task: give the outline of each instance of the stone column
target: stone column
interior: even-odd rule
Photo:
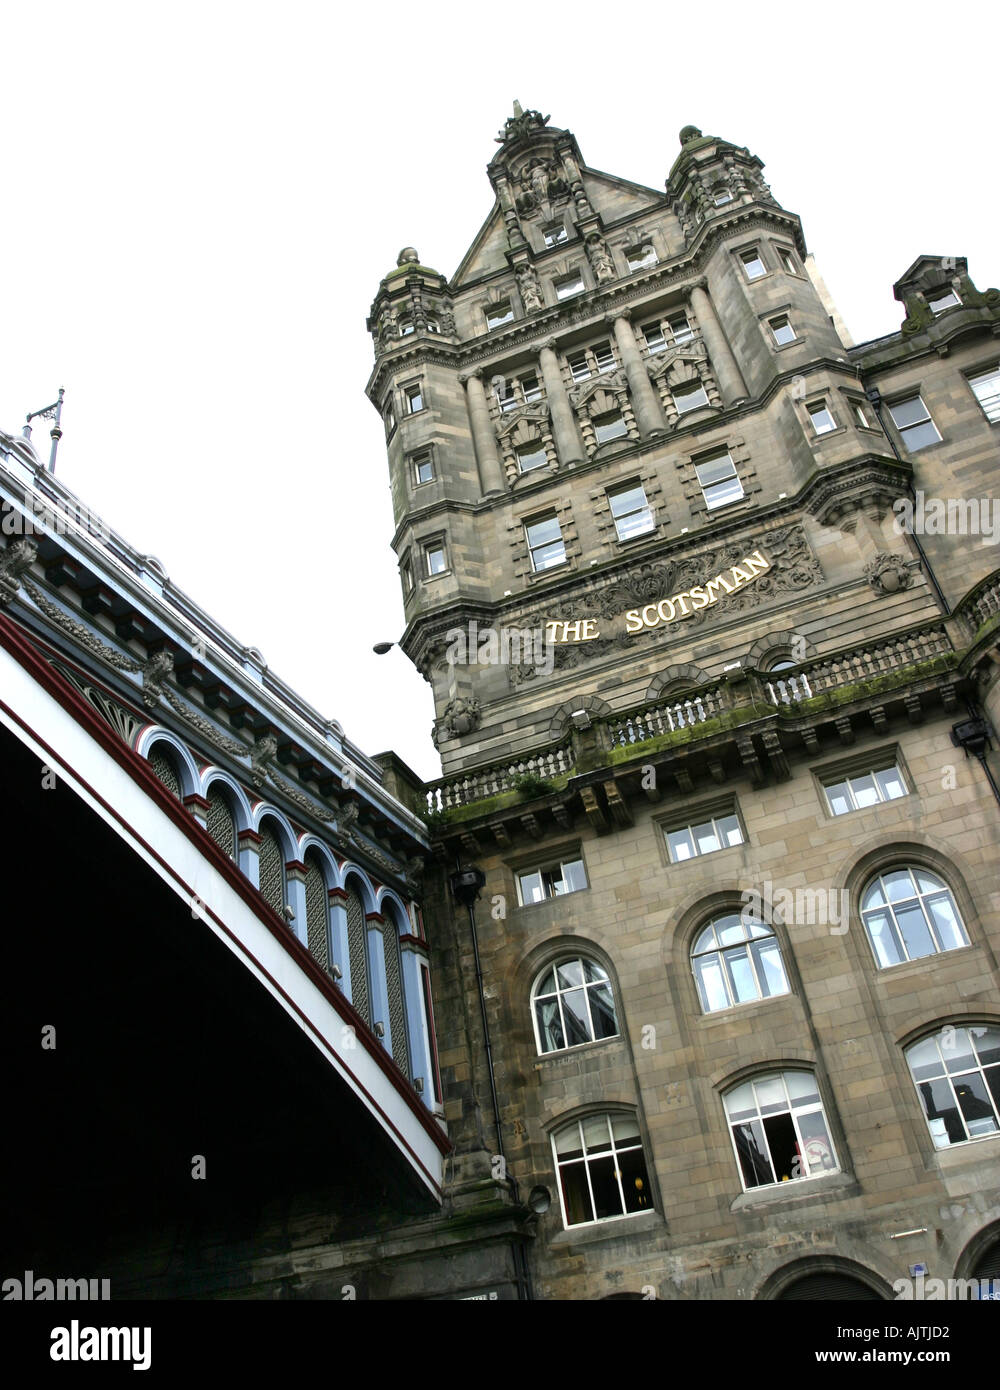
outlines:
[[[627,310],[608,316],[608,321],[612,324],[622,363],[629,383],[636,420],[642,438],[648,438],[665,432],[665,423],[661,409],[641,355],[630,323],[631,313]]]
[[[503,471],[497,451],[496,440],[482,381],[482,370],[467,374],[462,374],[459,379],[466,389],[467,404],[476,456],[479,466],[481,483],[486,496],[504,493]]]
[[[549,339],[541,346],[539,359],[553,430],[556,447],[560,462],[567,466],[582,462],[583,452],[574,412],[570,404],[555,351],[555,339]]]
[[[717,317],[712,303],[707,292],[707,280],[701,279],[692,286],[691,302],[720,390],[724,405],[731,405],[735,400],[746,397],[748,393],[744,379]]]
[[[390,1033],[388,997],[386,979],[385,952],[383,933],[386,919],[379,913],[366,913],[367,948],[370,967],[370,1010],[372,1031],[375,1032],[376,1024],[382,1024],[383,1036],[379,1039],[385,1049],[390,1051]]]

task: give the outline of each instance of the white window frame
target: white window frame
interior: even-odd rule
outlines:
[[[768,325],[776,346],[781,347],[787,346],[798,340],[797,334],[788,314],[784,313],[773,317],[768,320]],[[782,333],[787,333],[788,336],[778,336]]]
[[[578,270],[553,280],[553,287],[557,301],[562,301],[584,293],[586,288],[582,271]]]
[[[806,410],[813,428],[814,435],[818,437],[834,431],[839,427],[826,398],[821,398],[807,404]],[[817,423],[817,416],[825,415],[829,423],[820,427]]]
[[[859,911],[876,965],[879,970],[889,970],[916,960],[929,960],[938,955],[965,948],[971,944],[967,928],[951,887],[942,876],[917,864],[904,863],[884,868],[866,882],[860,896]],[[934,950],[921,955],[911,956],[896,914],[898,904],[909,904],[914,902],[918,904],[930,937],[935,946]],[[945,893],[961,935],[965,939],[954,945],[942,946],[940,931],[924,900],[937,897]],[[902,953],[899,960],[884,961],[880,958],[875,936],[868,918],[888,913],[889,940],[897,944]],[[909,872],[915,892],[906,898],[890,899],[883,881],[886,874]],[[919,873],[938,880],[940,887],[921,891],[913,875]],[[866,906],[869,895],[878,882],[886,906]]]
[[[549,861],[527,869],[518,869],[515,873],[516,890],[519,906],[533,906],[575,892],[584,891],[589,888],[585,865],[582,856],[578,854],[576,858],[561,860],[555,863]],[[538,875],[542,898],[525,900],[522,879],[529,878],[534,875]],[[578,866],[583,879],[582,883],[575,886],[564,886],[561,891],[556,883],[567,884],[566,870],[575,871]],[[558,873],[558,880],[554,877]]]
[[[408,553],[403,559],[400,566],[400,570],[403,589],[406,596],[412,593],[415,587],[415,583],[412,562]]]
[[[629,271],[634,272],[642,269],[655,267],[660,263],[657,251],[651,241],[645,241],[626,248],[625,255]]]
[[[625,439],[629,437],[627,424],[620,408],[592,418],[591,422],[595,435],[595,440],[597,448],[620,439]],[[610,429],[614,426],[614,432],[605,438],[600,438],[600,432]],[[616,428],[619,423],[621,428]]]
[[[538,1056],[550,1056],[567,1052],[596,1043],[607,1042],[621,1036],[621,1027],[615,991],[609,974],[599,962],[592,958],[579,955],[563,955],[549,962],[538,972],[530,993],[530,1004]],[[590,1036],[583,1041],[545,1048],[537,1005],[543,1001],[556,1000],[560,1028],[565,1039],[568,1035],[562,997],[577,990],[583,991],[586,1004],[587,1025]],[[616,1032],[598,1038],[594,1022],[590,996],[592,991],[599,990],[604,985],[610,994]],[[560,981],[559,970],[574,963],[580,966],[581,983],[577,985],[563,985]],[[554,974],[555,991],[540,992],[540,986],[549,972]],[[600,972],[604,979],[587,980],[585,964]]]
[[[725,1099],[748,1082],[756,1085],[781,1077],[788,1110],[771,1110],[767,1117],[760,1114],[760,1105],[754,1088],[754,1098],[757,1111],[756,1119],[763,1129],[762,1120],[784,1114],[791,1116],[795,1136],[802,1160],[808,1171],[796,1177],[789,1177],[789,1183],[806,1181],[841,1171],[818,1080],[813,1070],[790,1068],[755,1074],[723,1094],[724,1109],[737,1169],[744,1192],[755,1193],[762,1189],[783,1185],[777,1175],[772,1182],[747,1187],[735,1137],[735,1125],[752,1123],[748,1120],[731,1120]],[[806,1155],[801,1129],[795,1117],[817,1113],[821,1114],[829,1146],[830,1166],[817,1164],[817,1171],[813,1172],[811,1163]],[[798,1104],[790,1098],[786,1077],[790,1074],[807,1074],[814,1083],[818,1100]],[[775,1173],[774,1162],[768,1145],[767,1159],[773,1175]]]
[[[686,863],[709,854],[723,851],[746,843],[746,838],[740,817],[735,807],[720,815],[708,816],[700,819],[669,822],[661,827],[663,832],[669,859],[672,864]],[[676,857],[669,836],[678,834],[683,831],[688,832],[692,853],[686,856]],[[694,832],[711,824],[712,832],[718,842],[714,848],[702,850],[698,845]],[[735,819],[739,838],[736,842],[725,839],[720,828],[721,822]]]
[[[670,332],[673,346],[678,346],[695,338],[695,333],[685,312],[681,311],[668,317],[666,322]],[[677,324],[682,322],[683,326],[678,332]]]
[[[703,1016],[725,1012],[767,1000],[785,997],[791,993],[791,989],[780,940],[772,925],[748,917],[745,909],[743,913],[725,913],[703,922],[695,935],[689,955],[692,974]],[[727,1002],[714,1007],[708,1002],[708,991],[703,987],[697,963],[713,957],[717,958],[719,976]],[[744,952],[757,997],[750,999],[739,999],[730,977],[730,960]],[[772,991],[757,949],[772,943],[776,948],[785,988],[776,992]],[[739,925],[744,935],[724,945],[719,940],[720,930],[734,931]],[[715,943],[696,951],[696,946],[709,930],[715,933]]]
[[[525,537],[533,573],[544,573],[566,563],[568,557],[566,553],[565,539],[562,534],[561,524],[555,512],[523,523]],[[538,545],[533,547],[531,542],[530,533],[531,528],[554,520],[559,534],[558,538],[563,552],[561,559],[539,567],[535,562],[535,550],[539,550],[555,544],[555,540],[542,542]]]
[[[728,447],[725,447],[694,459],[693,462],[696,478],[702,491],[706,507],[710,512],[746,499],[746,493],[741,479]],[[729,462],[733,470],[733,477],[740,488],[740,495],[713,502],[709,499],[708,490],[721,488],[727,479],[723,478],[706,485],[701,478],[699,470],[707,464],[722,462],[725,458]]]
[[[519,473],[524,474],[544,467],[550,462],[543,442],[540,437],[525,444],[516,446],[515,453]],[[525,468],[522,458],[522,453],[526,458],[529,454],[533,456],[539,456],[537,462],[531,463]]]
[[[746,280],[751,283],[765,277],[768,271],[759,247],[755,246],[744,250],[738,253],[744,272]],[[760,271],[753,274],[750,273],[750,264],[755,262],[761,266]]]
[[[492,331],[509,323],[515,318],[513,302],[510,298],[498,301],[491,305],[484,306],[484,314],[487,325],[487,331]]]
[[[908,452],[915,452],[940,442],[942,437],[922,397],[919,393],[896,400],[887,406],[894,426]],[[912,421],[901,427],[897,421],[895,411],[916,401],[924,413],[924,418]],[[928,424],[932,427],[936,438],[914,445],[908,442],[907,436],[909,432],[922,428]]]
[[[443,539],[423,543],[425,573],[427,578],[433,578],[448,572],[449,568],[446,543]],[[442,555],[443,567],[439,569],[431,569],[431,555],[438,552]]]
[[[800,273],[792,252],[789,248],[782,246],[777,246],[776,249],[783,268],[786,273],[798,276]]]
[[[997,1137],[1000,1132],[1000,1105],[985,1073],[1000,1067],[1000,1061],[983,1062],[977,1045],[983,1034],[1000,1032],[995,1025],[964,1023],[957,1027],[946,1027],[935,1033],[922,1037],[905,1049],[904,1054],[913,1083],[917,1092],[918,1101],[936,1151],[943,1151]],[[966,1139],[952,1140],[931,1128],[935,1122],[928,1116],[925,1101],[920,1089],[921,1083],[931,1083],[942,1080],[946,1081],[952,1096],[955,1110],[966,1134]],[[965,1115],[956,1088],[956,1082],[976,1072],[982,1080],[984,1089],[993,1109],[994,1128],[975,1135],[970,1133],[970,1122]],[[941,1060],[940,1071],[917,1078],[910,1054],[930,1043],[935,1042],[938,1056]],[[955,1053],[965,1045],[954,1041],[962,1033],[969,1035],[969,1045],[974,1062],[971,1066],[949,1068],[949,1053],[956,1062]],[[924,1062],[923,1069],[930,1065]]]
[[[607,490],[608,503],[619,543],[626,543],[645,535],[651,534],[655,529],[655,520],[641,480],[630,483],[621,484]],[[620,515],[615,514],[614,500],[636,492],[642,496],[642,504]],[[623,537],[620,523],[643,515],[647,518],[648,524],[640,530],[633,530]]]
[[[568,241],[568,232],[564,222],[553,222],[542,228],[542,235],[545,248],[549,249]]]
[[[414,334],[416,331],[416,326],[412,315],[406,315],[400,317],[397,321],[398,334],[400,338]]]
[[[615,348],[610,339],[602,339],[568,353],[566,359],[574,385],[616,370],[619,365]]]
[[[727,187],[721,186],[717,186],[712,190],[713,206],[718,207],[725,206],[734,201],[733,193]]]
[[[861,810],[871,809],[875,806],[901,800],[912,793],[904,773],[897,760],[890,763],[885,762],[874,765],[866,770],[838,776],[825,776],[822,784],[827,807],[831,816],[837,818]],[[877,797],[875,801],[863,804],[859,802],[857,788],[852,784],[860,782],[870,777]],[[887,796],[878,777],[893,772],[904,789],[899,796]],[[831,790],[842,786],[846,788],[846,796],[851,804],[843,810],[836,810],[830,796]]]
[[[614,1138],[612,1121],[619,1116],[639,1128],[637,1114],[612,1111],[586,1115],[553,1131],[551,1137],[552,1152],[564,1229],[571,1230],[633,1218],[654,1209],[649,1183],[649,1168],[640,1130],[636,1142],[630,1142],[619,1147]],[[621,1215],[601,1217],[594,1215],[587,1222],[568,1222],[562,1178],[562,1168],[582,1163],[585,1171],[591,1212],[596,1213],[591,1174],[591,1161],[583,1134],[582,1124],[603,1117],[607,1123],[611,1147],[593,1151],[593,1162],[610,1157],[614,1160],[619,1153],[630,1153],[638,1150],[642,1156],[647,1195],[647,1205],[642,1211],[627,1212],[619,1167],[615,1169],[622,1208]],[[575,1124],[578,1128],[578,1140],[583,1151],[582,1157],[561,1161],[556,1145],[557,1137]]]
[[[933,296],[927,296],[927,305],[936,316],[950,308],[962,306],[962,300],[953,287],[949,286],[933,293]]]
[[[705,408],[711,404],[703,382],[699,379],[692,387],[691,383],[686,383],[683,389],[673,389],[671,394],[675,408],[680,416],[695,410]],[[691,404],[681,406],[680,401],[688,397],[695,397],[700,391],[705,400],[698,400]]]
[[[404,400],[406,409],[406,416],[412,416],[422,412],[427,409],[423,384],[418,382],[409,384],[403,387]],[[415,404],[416,400],[420,404]]]
[[[435,479],[436,473],[432,449],[421,449],[410,457],[414,486],[423,486]],[[425,465],[430,469],[429,476],[421,479],[420,468]]]
[[[966,379],[986,419],[992,423],[1000,423],[1000,363],[983,371],[969,375]],[[992,386],[992,392],[985,388],[981,395],[977,383],[986,388]]]

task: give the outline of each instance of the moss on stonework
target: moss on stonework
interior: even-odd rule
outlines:
[[[984,622],[977,631],[973,640],[973,645],[981,640],[990,633],[1000,626],[1000,614],[995,614]]]

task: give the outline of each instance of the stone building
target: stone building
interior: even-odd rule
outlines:
[[[379,287],[369,321],[377,354],[367,393],[384,421],[406,621],[402,647],[433,687],[443,778],[426,795],[441,871],[428,889],[441,1066],[454,1189],[510,1210],[535,1298],[892,1297],[892,1283],[924,1265],[929,1277],[1000,1275],[1000,896],[996,873],[1000,808],[990,730],[1000,722],[996,487],[1000,414],[1000,292],[978,289],[961,257],[920,256],[893,287],[904,317],[898,331],[866,344],[852,342],[811,260],[799,218],[778,204],[750,150],[686,126],[663,192],[588,167],[572,134],[515,105],[487,170],[496,202],[450,280],[406,249]]]

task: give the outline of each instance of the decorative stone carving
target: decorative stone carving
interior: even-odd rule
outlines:
[[[602,236],[598,233],[593,233],[586,238],[586,252],[598,284],[607,283],[617,277],[613,261]]]
[[[500,145],[525,137],[533,131],[542,129],[549,123],[550,115],[543,116],[536,110],[531,109],[524,111],[519,102],[514,102],[513,115],[506,119],[504,127],[495,138]]]
[[[173,672],[174,664],[172,655],[166,651],[157,652],[142,668],[143,686],[142,694],[143,702],[150,709],[155,708],[163,695],[163,683]]]
[[[548,212],[554,200],[568,198],[570,191],[559,159],[546,159],[536,156],[523,167],[517,179],[519,189],[514,199],[516,209],[523,216],[530,216],[541,210]]]
[[[522,265],[516,269],[517,284],[525,310],[529,313],[538,311],[544,307],[544,303],[536,272],[531,265]]]
[[[440,718],[432,731],[432,737],[437,748],[440,737],[457,738],[465,736],[478,728],[481,722],[481,714],[479,701],[473,697],[463,697],[459,696],[449,702]]]
[[[251,763],[250,778],[256,788],[261,788],[267,775],[267,764],[275,757],[277,750],[277,740],[273,735],[267,734],[257,740],[250,751]]]
[[[885,596],[909,587],[912,581],[912,573],[906,561],[900,556],[884,552],[880,552],[866,564],[864,571],[870,585],[876,593]]]
[[[4,606],[16,598],[20,585],[20,576],[29,569],[37,554],[37,544],[33,540],[22,538],[8,545],[0,556],[0,606]]]

